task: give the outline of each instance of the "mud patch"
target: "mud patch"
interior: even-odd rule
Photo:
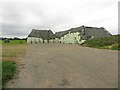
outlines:
[[[63,86],[70,85],[70,84],[69,80],[65,79],[64,79],[61,81],[63,82],[58,85]]]

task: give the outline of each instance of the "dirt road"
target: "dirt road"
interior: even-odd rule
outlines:
[[[21,60],[21,64],[18,67],[18,75],[15,76],[14,79],[7,83],[5,87],[12,88],[117,88],[118,86],[118,51],[106,50],[89,48],[87,47],[83,47],[78,45],[62,44],[31,44],[28,49],[26,57]]]

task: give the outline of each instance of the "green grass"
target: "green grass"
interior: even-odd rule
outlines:
[[[117,50],[120,50],[120,44],[118,43],[120,38],[120,35],[114,35],[110,37],[96,38],[92,39],[85,42],[83,45],[90,47],[93,47],[103,49]]]
[[[4,41],[0,40],[0,44],[2,44],[2,42]]]
[[[4,41],[2,40],[0,40],[0,43],[4,44],[8,44],[8,45],[12,44],[17,45],[18,44],[22,44],[26,43],[26,40],[10,40],[10,43],[4,43]]]
[[[5,82],[6,82],[11,79],[12,79],[12,78],[14,75],[16,71],[16,63],[12,61],[3,61],[2,64],[2,83],[4,86]]]

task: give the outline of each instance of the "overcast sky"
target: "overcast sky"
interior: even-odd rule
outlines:
[[[10,37],[27,37],[27,36],[31,31],[33,28],[36,29],[50,29],[54,32],[60,31],[67,30],[71,28],[82,26],[82,25],[96,27],[102,27],[106,28],[109,32],[113,34],[117,34],[118,32],[118,1],[120,0],[17,0],[2,0],[0,4],[0,13],[1,19],[0,17],[0,22],[2,25],[2,34],[5,38],[5,36]]]

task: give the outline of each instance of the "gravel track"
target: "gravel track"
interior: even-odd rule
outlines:
[[[79,46],[80,45],[64,44],[54,44],[50,43],[52,44],[33,44],[29,45],[27,53],[25,58],[22,59],[20,64],[18,66],[18,72],[12,80],[8,82],[5,86],[5,88],[117,88],[118,86],[118,51],[110,50],[97,49]]]

